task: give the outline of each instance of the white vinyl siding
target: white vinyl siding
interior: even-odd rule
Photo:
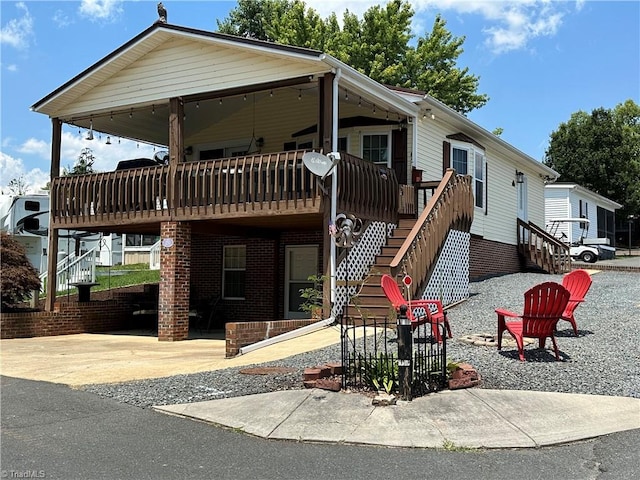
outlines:
[[[119,106],[142,105],[151,103],[175,96],[175,92],[179,92],[182,96],[261,83],[322,73],[327,70],[327,66],[316,61],[299,59],[293,61],[289,58],[250,51],[237,47],[233,48],[203,42],[195,49],[193,41],[186,39],[174,39],[145,54],[134,63],[126,66],[114,76],[87,92],[57,113],[60,117],[91,110],[117,110]]]

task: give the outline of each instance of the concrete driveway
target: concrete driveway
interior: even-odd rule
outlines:
[[[327,327],[321,330],[296,338],[265,347],[231,359],[225,359],[225,342],[221,334],[216,338],[201,338],[175,342],[159,342],[155,336],[120,332],[109,334],[83,334],[48,337],[0,340],[1,374],[11,377],[45,381],[75,386],[102,383],[119,382],[200,372],[278,360],[289,356],[324,347],[339,342],[340,337],[339,328]]]

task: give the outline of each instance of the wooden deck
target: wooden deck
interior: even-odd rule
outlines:
[[[137,168],[126,170],[55,178],[51,187],[51,220],[54,228],[90,230],[108,229],[114,231],[140,230],[163,221],[238,220],[280,216],[286,218],[302,215],[322,215],[327,194],[323,192],[320,179],[307,170],[302,161],[303,151],[289,151],[223,159],[183,163],[175,165]],[[344,153],[338,167],[338,208],[366,218],[394,221],[398,216],[400,190],[394,172]],[[407,195],[402,203],[406,209],[406,198],[413,198]]]

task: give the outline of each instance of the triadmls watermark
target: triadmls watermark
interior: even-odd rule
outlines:
[[[0,470],[0,478],[17,479],[27,479],[46,478],[46,472],[43,470],[8,470]]]

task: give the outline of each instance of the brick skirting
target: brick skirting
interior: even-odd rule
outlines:
[[[131,309],[130,305],[117,300],[100,300],[80,303],[64,303],[56,302],[53,312],[40,311],[28,312],[0,313],[0,338],[5,339],[63,335],[82,333],[93,333],[111,331],[126,328],[128,323]]]
[[[268,321],[258,322],[237,322],[227,323],[225,328],[226,348],[226,358],[233,357],[239,353],[240,348],[257,342],[263,340],[309,325],[316,322],[316,320],[309,319]]]
[[[133,305],[142,302],[157,302],[156,295],[153,291],[152,285],[139,285],[139,286],[123,288],[116,292],[110,291],[92,292],[92,300],[88,302],[77,303],[77,296],[59,297],[54,306],[54,312],[34,311],[4,312],[0,313],[0,338],[4,339],[64,335],[83,333],[96,333],[127,329],[132,327],[131,313],[134,309]]]

